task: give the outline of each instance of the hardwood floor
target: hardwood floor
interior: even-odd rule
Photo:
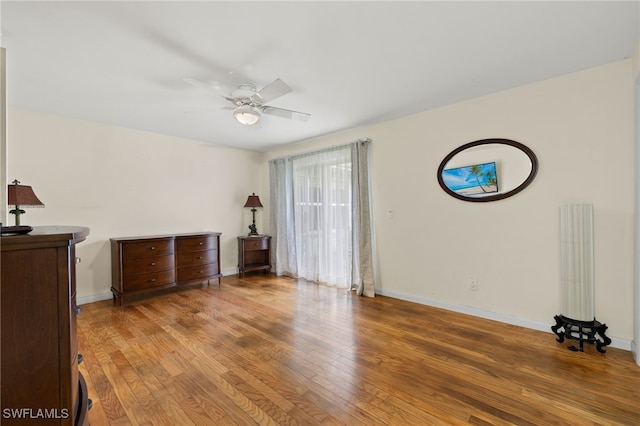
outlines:
[[[629,352],[609,347],[604,355],[588,344],[584,353],[567,351],[568,344],[557,344],[553,334],[526,329],[381,296],[371,299],[356,296],[348,292],[302,281],[258,275],[224,277],[220,288],[216,283],[135,300],[118,309],[110,300],[83,305],[78,321],[79,348],[85,359],[79,367],[86,379],[93,406],[88,415],[92,425],[245,425],[249,424],[308,425],[588,425],[640,425],[640,370]]]

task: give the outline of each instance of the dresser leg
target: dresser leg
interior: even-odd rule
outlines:
[[[122,307],[124,300],[123,302],[124,297],[122,294],[118,295],[114,293],[113,296],[113,304]]]

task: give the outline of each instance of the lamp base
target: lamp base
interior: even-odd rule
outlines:
[[[257,236],[259,235],[257,231],[255,223],[252,223],[254,224],[248,226],[249,230],[250,228],[250,233],[247,235],[250,236]]]
[[[562,343],[566,338],[579,340],[579,349],[574,346],[569,347],[570,350],[584,352],[584,341],[591,344],[596,343],[596,349],[601,353],[607,352],[603,347],[611,344],[611,339],[604,334],[609,327],[595,320],[591,321],[586,321],[576,320],[560,315],[554,316],[556,324],[550,328],[557,336],[556,342]]]
[[[25,210],[19,208],[16,204],[15,209],[10,210],[9,213],[15,215],[15,226],[20,226],[21,224],[20,220],[21,218],[21,214],[25,214]]]

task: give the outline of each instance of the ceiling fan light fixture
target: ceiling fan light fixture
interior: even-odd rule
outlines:
[[[250,105],[244,105],[239,107],[235,110],[233,114],[235,119],[240,123],[248,126],[256,124],[260,120],[261,116],[259,112],[255,111]]]

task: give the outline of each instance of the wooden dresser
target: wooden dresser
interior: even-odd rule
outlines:
[[[0,237],[1,257],[0,287],[1,301],[1,425],[19,424],[24,425],[87,425],[87,412],[89,403],[85,381],[78,369],[79,358],[77,341],[76,300],[75,245],[85,240],[89,233],[89,228],[62,226],[58,227],[35,227],[31,234],[4,236]]]
[[[245,272],[258,270],[262,270],[266,273],[271,269],[270,260],[270,246],[271,236],[265,235],[257,236],[238,236],[238,262],[239,276],[242,277]]]
[[[122,305],[126,296],[145,293],[165,288],[206,281],[216,278],[220,284],[220,233],[212,232],[194,233],[116,238],[111,239],[112,278],[112,289],[114,301]]]

